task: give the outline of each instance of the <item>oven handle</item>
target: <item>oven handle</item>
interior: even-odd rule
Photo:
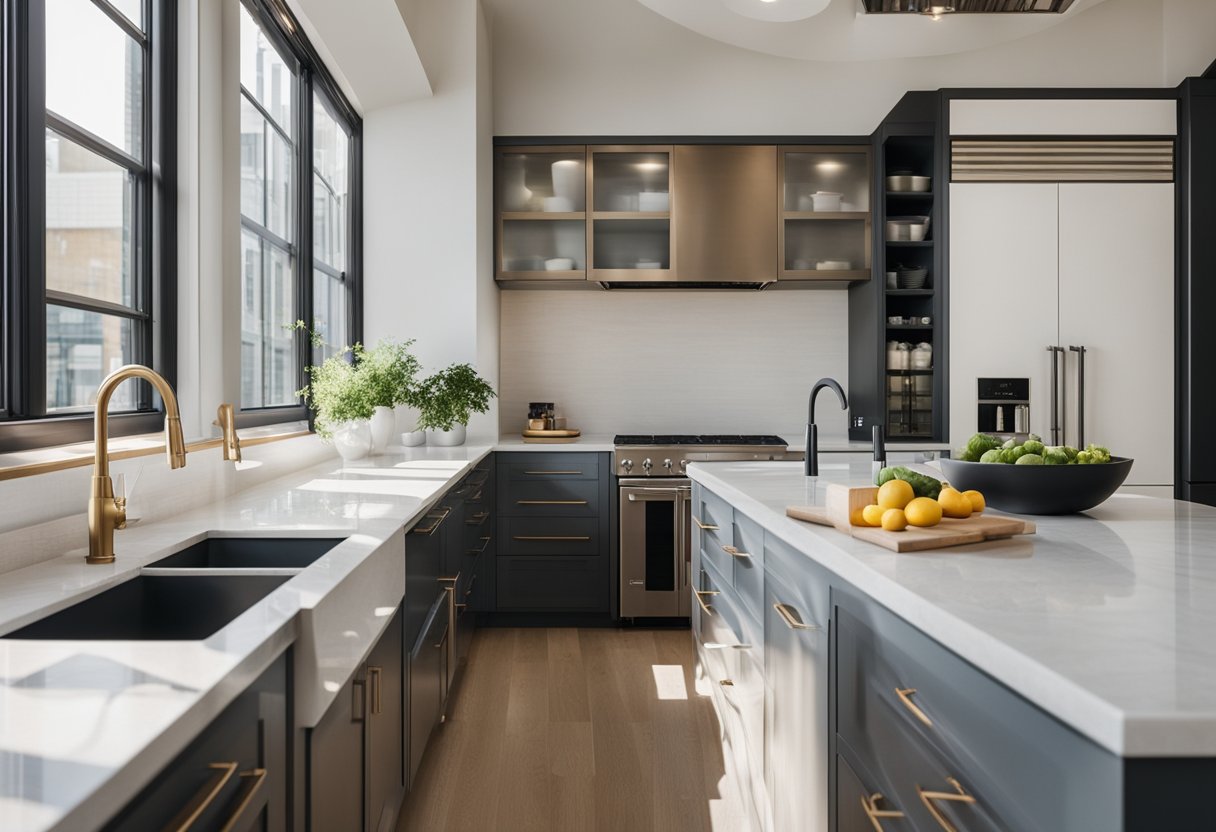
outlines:
[[[634,502],[643,501],[670,500],[669,496],[663,495],[690,495],[691,487],[626,487],[621,490],[626,492],[629,501]]]

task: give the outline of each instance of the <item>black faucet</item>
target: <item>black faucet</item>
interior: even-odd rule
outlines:
[[[823,378],[816,382],[810,394],[808,409],[808,421],[806,433],[806,448],[804,458],[804,475],[809,476],[818,476],[817,441],[817,428],[815,422],[815,404],[817,396],[821,389],[826,387],[833,389],[840,401],[842,410],[848,410],[847,396],[838,382],[831,378]]]

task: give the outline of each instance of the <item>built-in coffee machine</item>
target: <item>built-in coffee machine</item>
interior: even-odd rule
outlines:
[[[1029,434],[1030,404],[1029,378],[978,378],[977,426],[980,432],[1005,437],[1023,439]]]

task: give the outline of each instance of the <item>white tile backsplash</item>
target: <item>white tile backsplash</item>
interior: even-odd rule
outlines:
[[[559,414],[585,433],[773,433],[800,437],[805,427],[807,398],[815,379],[831,375],[847,387],[848,296],[846,291],[769,291],[752,292],[683,290],[601,291],[505,291],[501,292],[500,427],[505,435],[523,429],[529,401],[554,401]],[[843,438],[847,434],[846,414],[825,412],[820,419],[823,438]]]

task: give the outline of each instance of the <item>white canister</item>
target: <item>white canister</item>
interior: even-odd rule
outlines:
[[[930,369],[932,366],[932,345],[926,342],[921,342],[915,346],[911,351],[911,369]]]
[[[811,195],[813,211],[818,212],[839,212],[841,209],[842,193],[817,191]]]
[[[566,198],[573,207],[569,210],[582,211],[585,203],[585,176],[583,164],[576,160],[568,159],[553,162],[551,167],[554,196]]]

